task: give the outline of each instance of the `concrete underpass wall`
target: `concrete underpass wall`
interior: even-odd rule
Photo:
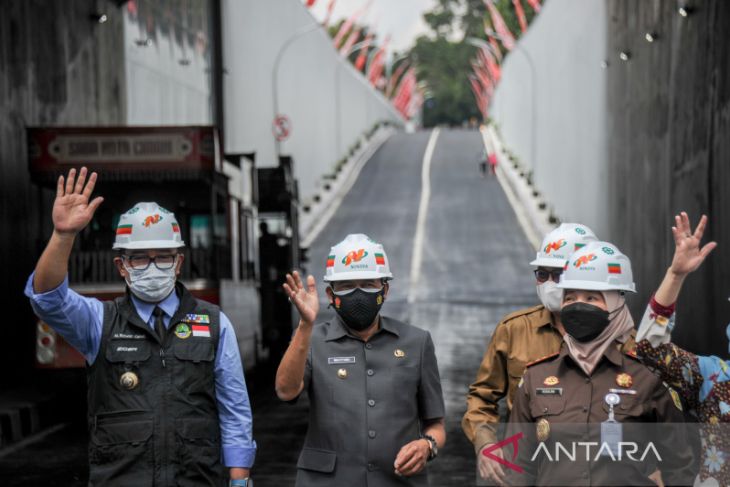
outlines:
[[[695,352],[728,355],[724,329],[730,318],[730,195],[726,189],[730,184],[730,51],[726,27],[730,22],[730,2],[716,1],[690,2],[694,8],[686,19],[677,13],[677,2],[658,0],[550,0],[518,45],[534,59],[537,83],[535,147],[533,141],[532,75],[523,52],[515,51],[508,56],[490,113],[499,126],[504,143],[534,175],[535,182],[562,221],[580,221],[592,227],[601,238],[615,242],[631,259],[639,294],[630,301],[636,320],[663,276],[674,249],[669,228],[675,213],[686,209],[696,222],[701,212],[711,215],[708,237],[721,244],[704,267],[688,280],[678,306],[678,327],[674,335],[676,342]],[[654,31],[659,39],[652,43],[645,41],[645,33]],[[631,54],[628,63],[618,59],[621,50]],[[603,59],[609,63],[605,69],[600,66]]]
[[[607,32],[611,54],[623,49],[632,52],[629,63],[614,63],[608,70],[608,127],[611,200],[611,224],[613,239],[632,256],[635,277],[640,286],[642,301],[656,287],[672,255],[673,247],[668,228],[675,213],[685,209],[696,222],[701,213],[708,213],[710,220],[708,237],[718,242],[719,246],[702,270],[688,280],[678,308],[677,341],[694,351],[728,356],[725,327],[730,319],[730,194],[730,41],[727,28],[730,23],[730,2],[718,0],[690,3],[695,8],[686,19],[677,14],[677,3],[655,0],[638,2],[613,0],[608,2]],[[650,44],[643,39],[646,32],[656,32],[659,40]]]
[[[6,318],[0,366],[14,372],[0,377],[0,384],[9,380],[20,380],[33,363],[34,319],[23,295],[25,280],[45,242],[41,241],[41,224],[38,213],[40,205],[48,206],[51,202],[41,197],[41,191],[30,183],[25,131],[26,126],[81,125],[108,125],[123,124],[125,119],[125,85],[124,66],[118,56],[123,50],[122,15],[112,15],[105,0],[52,2],[24,1],[4,1],[0,18],[0,229],[0,267],[3,277],[0,281],[0,294]],[[91,21],[89,15],[95,8],[95,3],[102,10],[110,12],[109,19],[103,26]]]
[[[600,236],[607,236],[608,226],[605,210],[607,203],[606,179],[607,167],[605,120],[605,93],[606,73],[600,67],[606,44],[605,2],[601,0],[549,0],[519,42],[519,47],[506,57],[502,70],[502,77],[491,106],[489,114],[497,124],[506,147],[515,153],[523,167],[532,172],[536,188],[543,193],[556,214],[564,221],[576,221],[588,225]]]
[[[336,162],[347,153],[360,136],[380,121],[390,120],[401,123],[400,117],[383,96],[371,87],[335,50],[328,35],[299,0],[223,0],[223,36],[225,76],[226,151],[236,153],[256,152],[256,164],[262,167],[277,165],[276,145],[272,132],[274,116],[274,96],[278,94],[278,112],[290,118],[292,130],[289,139],[281,143],[281,154],[293,156],[296,177],[299,181],[301,198],[304,202],[316,191],[322,175],[332,172]],[[273,70],[278,54],[280,61],[275,84]]]

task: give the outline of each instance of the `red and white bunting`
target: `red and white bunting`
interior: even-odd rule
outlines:
[[[501,70],[493,55],[491,51],[485,47],[478,51],[478,56],[481,62],[487,69],[489,73],[495,84],[498,83],[501,77]]]
[[[358,71],[362,71],[365,66],[367,59],[368,52],[373,39],[374,35],[372,31],[367,34],[358,56],[355,62],[355,67]]]
[[[330,0],[328,4],[325,18],[323,20],[322,25],[326,28],[328,28],[331,19],[335,4],[336,0]]]
[[[390,98],[394,92],[397,92],[396,87],[405,69],[407,68],[409,63],[408,60],[406,60],[400,64],[396,70],[391,76],[386,92],[386,97]]]
[[[372,60],[368,69],[367,77],[373,86],[377,87],[381,83],[380,79],[383,73],[385,62],[387,48],[390,41],[390,35],[385,39],[383,44],[374,55]]]
[[[362,28],[358,26],[349,36],[346,41],[343,45],[340,50],[340,55],[344,56],[348,56],[350,53],[350,51],[359,38]]]
[[[509,52],[515,47],[515,38],[509,30],[504,20],[498,10],[494,5],[492,0],[483,0],[488,9],[496,32],[499,37],[502,44]]]
[[[527,22],[525,13],[520,0],[512,0],[515,10],[520,26],[522,33],[526,32],[527,28]]]
[[[403,77],[393,101],[393,105],[404,117],[409,118],[409,109],[413,94],[416,87],[417,81],[415,68],[411,67]]]
[[[538,0],[527,0],[527,1],[536,13],[539,13],[541,9],[540,1]]]
[[[360,9],[356,11],[343,23],[335,37],[333,43],[336,49],[339,48],[340,44],[343,40],[350,32],[352,28],[355,23],[363,14],[367,12],[372,4],[372,0],[370,0],[367,4]]]

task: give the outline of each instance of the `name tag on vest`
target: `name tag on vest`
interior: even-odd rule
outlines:
[[[140,340],[144,340],[146,339],[146,335],[142,334],[134,334],[118,333],[114,333],[112,337],[114,339],[125,339]]]
[[[356,361],[355,357],[353,356],[351,357],[329,357],[328,360],[328,364],[340,364],[355,363]]]
[[[563,390],[563,388],[536,388],[536,394],[539,395],[553,395],[562,396]]]

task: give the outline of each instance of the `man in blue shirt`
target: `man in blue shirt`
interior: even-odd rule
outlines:
[[[114,261],[127,286],[126,295],[110,303],[82,296],[68,288],[68,262],[76,235],[89,223],[104,198],[90,199],[98,176],[82,168],[77,177],[74,169],[59,178],[52,216],[55,229],[24,290],[37,314],[86,357],[88,378],[90,485],[169,485],[250,486],[249,471],[254,461],[256,445],[253,440],[251,411],[235,333],[228,318],[215,305],[195,299],[177,279],[184,259],[179,226],[173,214],[154,203],[140,203],[121,216],[113,248],[120,252]]]

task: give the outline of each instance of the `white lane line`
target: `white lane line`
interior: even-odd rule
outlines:
[[[431,134],[423,158],[421,178],[421,195],[419,205],[416,230],[413,245],[408,302],[410,304],[414,303],[416,298],[416,286],[420,279],[424,236],[430,195],[430,171],[433,154],[440,129],[436,127]]]

